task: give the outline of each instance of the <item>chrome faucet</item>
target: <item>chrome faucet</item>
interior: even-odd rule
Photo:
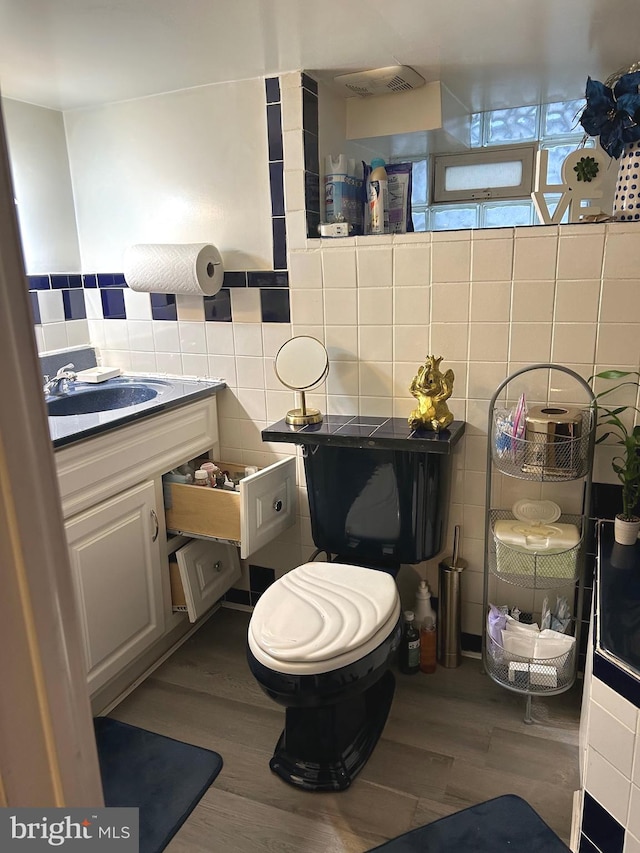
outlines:
[[[58,370],[56,376],[50,379],[49,376],[44,376],[44,384],[43,388],[45,396],[54,395],[59,395],[68,392],[69,388],[69,383],[76,381],[77,376],[73,369],[75,364],[69,363]]]

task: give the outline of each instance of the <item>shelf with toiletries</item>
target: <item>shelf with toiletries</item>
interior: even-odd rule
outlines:
[[[485,536],[483,660],[486,673],[501,686],[527,697],[525,722],[531,723],[531,696],[560,693],[570,688],[575,681],[580,622],[570,615],[581,613],[583,592],[582,573],[595,434],[596,410],[594,394],[583,378],[565,366],[538,363],[512,373],[497,388],[490,402],[488,422]],[[548,399],[557,383],[551,381],[555,370],[569,377],[576,386],[566,391],[572,400],[584,398],[584,402],[562,405]],[[563,618],[550,613],[547,596],[540,602],[546,591],[557,592],[556,606]],[[522,488],[523,496],[508,506],[518,489],[513,480],[530,481]],[[527,402],[528,388],[538,397],[534,405]],[[570,502],[569,512],[562,509],[560,503]]]

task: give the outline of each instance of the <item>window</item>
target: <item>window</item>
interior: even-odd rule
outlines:
[[[560,169],[564,158],[584,142],[584,133],[577,120],[584,104],[583,99],[529,106],[472,114],[470,125],[471,151],[460,155],[438,155],[430,159],[416,159],[413,165],[412,215],[415,230],[445,230],[539,224],[530,196],[531,186],[518,197],[506,197],[495,192],[500,180],[508,180],[504,174],[496,182],[495,173],[479,170],[476,165],[492,163],[487,154],[493,150],[510,148],[535,150],[539,146],[549,151],[547,181],[551,184],[561,183]],[[441,201],[430,200],[428,190],[437,159],[449,163],[450,167],[466,167],[459,170],[451,168],[450,181],[462,181],[463,185],[443,182],[444,194]],[[482,192],[487,187],[487,175],[491,175],[493,190],[490,196]],[[498,159],[492,162],[504,170],[504,157],[498,153]],[[453,156],[476,159],[456,162],[446,159]],[[588,138],[584,147],[593,147],[594,141]],[[461,197],[452,195],[462,190],[466,194]],[[465,171],[470,162],[472,171]],[[507,189],[513,190],[513,182]]]
[[[535,147],[532,143],[523,146],[480,149],[468,153],[433,155],[433,184],[432,199],[434,204],[455,201],[471,201],[481,199],[508,198],[520,198],[529,197],[533,187],[533,170],[535,154]]]

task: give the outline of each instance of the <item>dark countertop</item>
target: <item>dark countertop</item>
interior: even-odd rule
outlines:
[[[613,532],[614,522],[604,521],[599,523],[599,549],[597,650],[602,650],[615,660],[622,662],[626,669],[640,681],[640,541],[628,546],[615,543]]]
[[[119,377],[95,384],[77,382],[73,385],[67,396],[76,396],[85,391],[106,387],[123,388],[137,384],[149,384],[158,392],[152,399],[125,407],[92,413],[54,417],[48,417],[50,433],[54,449],[60,448],[165,411],[211,396],[226,387],[226,383],[222,381],[190,380],[179,377],[130,375]]]
[[[288,425],[284,419],[264,429],[261,436],[264,441],[289,443],[305,445],[328,445],[348,447],[399,450],[445,454],[450,453],[465,431],[465,421],[453,421],[449,428],[440,432],[410,430],[407,419],[366,416],[326,415],[321,423],[303,426]]]

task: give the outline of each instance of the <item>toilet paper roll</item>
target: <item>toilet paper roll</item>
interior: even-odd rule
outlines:
[[[127,248],[124,257],[124,276],[129,287],[135,291],[162,293],[212,295],[216,294],[222,285],[224,270],[220,254],[214,245],[202,243],[193,244],[137,244]]]

